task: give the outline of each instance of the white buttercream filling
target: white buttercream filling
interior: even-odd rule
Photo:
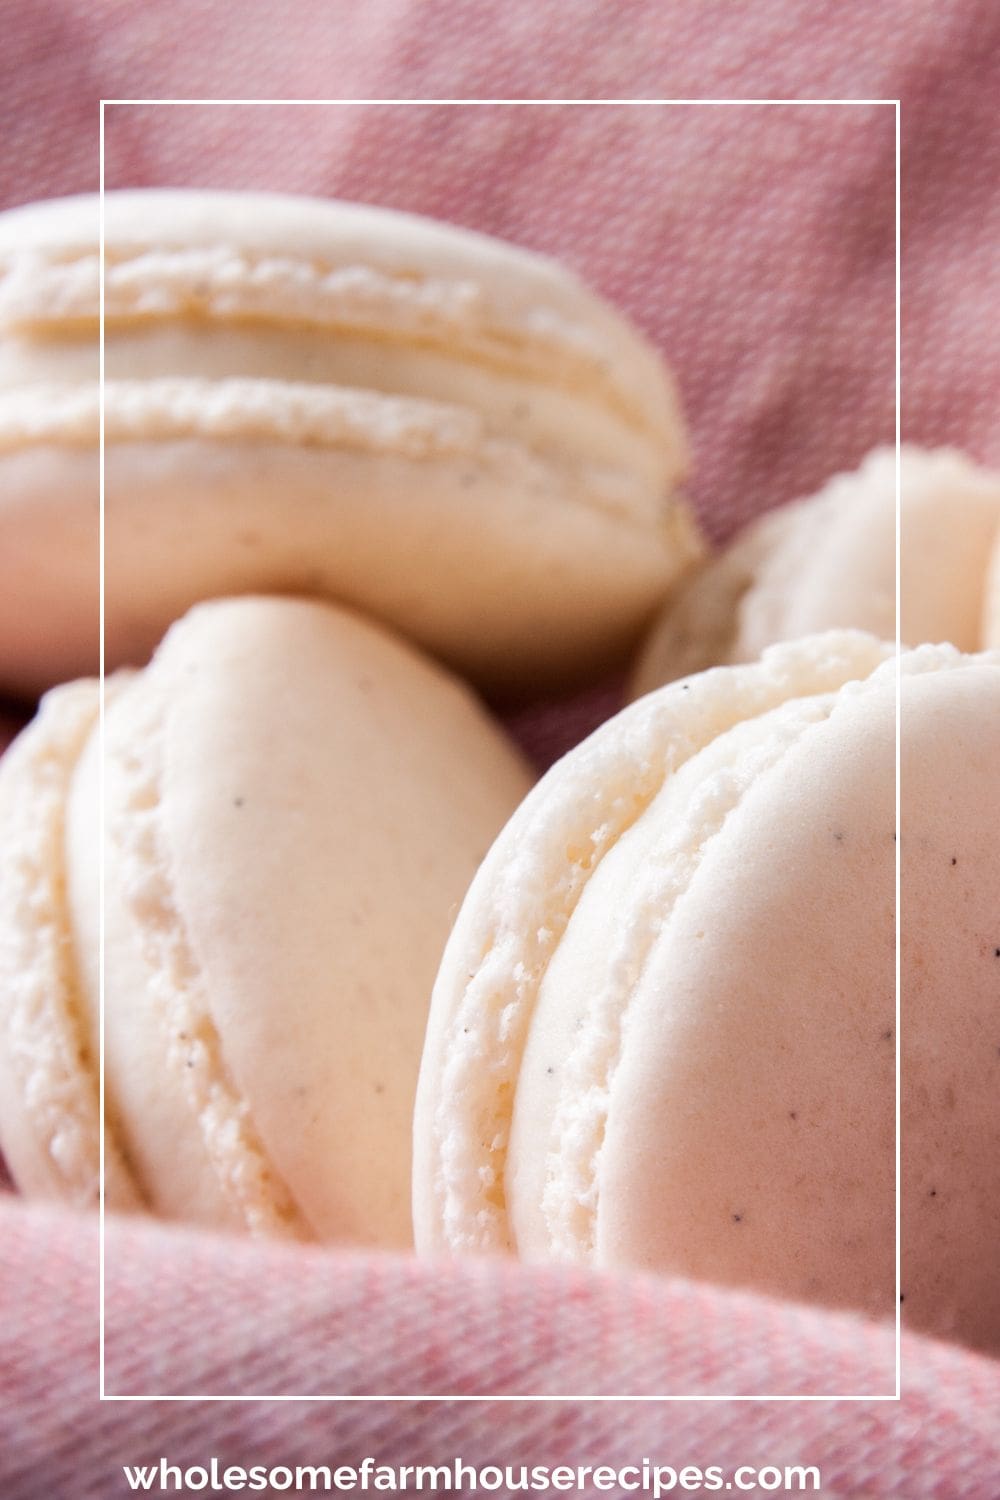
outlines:
[[[206,982],[175,901],[171,883],[169,845],[163,825],[162,795],[165,709],[155,700],[145,705],[141,733],[125,746],[108,743],[109,770],[114,772],[119,790],[107,813],[108,857],[120,862],[125,905],[135,930],[148,975],[143,1001],[163,1043],[163,1063],[183,1097],[221,1191],[252,1232],[300,1236],[305,1233],[299,1211],[255,1128],[249,1104],[230,1080],[221,1039],[213,1020]]]
[[[419,462],[456,462],[495,476],[503,484],[568,496],[601,512],[641,524],[672,525],[676,547],[695,552],[698,542],[687,535],[688,523],[682,505],[654,505],[642,479],[617,467],[554,460],[517,441],[489,435],[484,418],[474,409],[407,397],[395,397],[358,389],[259,379],[208,380],[171,377],[149,381],[105,381],[104,436],[106,444],[197,440],[270,442],[289,447],[352,451]],[[94,384],[77,386],[45,383],[0,393],[0,453],[40,443],[96,449],[100,432],[100,391]]]
[[[482,442],[483,423],[475,412],[439,403],[384,396],[359,390],[276,381],[236,379],[213,381],[176,377],[145,381],[106,381],[105,386],[105,440],[111,442],[187,438],[264,438],[286,443],[395,452],[414,459],[469,454]],[[100,431],[100,395],[98,385],[71,386],[46,383],[0,394],[0,450],[40,441],[95,446]]]
[[[476,281],[386,273],[364,265],[324,266],[291,257],[254,257],[224,245],[169,250],[143,249],[116,259],[112,249],[106,253],[104,305],[106,327],[135,321],[199,317],[222,321],[246,319],[366,332],[392,340],[445,341],[458,352],[550,365],[556,375],[598,377],[632,406],[613,374],[614,354],[590,329],[543,305],[501,310]],[[60,325],[98,322],[100,299],[99,256],[95,251],[61,263],[25,254],[0,274],[0,328],[58,331]]]
[[[707,848],[760,777],[774,770],[808,727],[826,720],[834,707],[835,693],[791,700],[766,714],[763,743],[755,738],[762,733],[760,718],[741,721],[695,754],[677,779],[669,778],[642,818],[640,844],[627,851],[621,840],[613,858],[627,852],[631,862],[627,878],[629,904],[616,923],[607,965],[592,985],[585,1019],[560,1070],[560,1088],[552,1119],[542,1204],[551,1254],[560,1259],[592,1261],[596,1254],[601,1156],[615,1079],[628,1033],[631,1005],[655,944],[663,938],[675,906],[695,878]],[[560,985],[548,1002],[559,1004]]]

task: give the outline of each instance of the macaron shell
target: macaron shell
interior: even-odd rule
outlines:
[[[757,582],[741,604],[740,649],[748,658],[782,635],[789,638],[834,626],[856,625],[886,639],[895,638],[896,458],[894,449],[880,448],[870,453],[856,474],[838,475],[821,494],[797,506],[798,523],[764,561]],[[904,646],[947,641],[969,653],[984,645],[981,633],[983,561],[1000,526],[1000,477],[973,464],[955,449],[924,450],[905,444],[900,451],[899,568],[900,572],[899,633]]]
[[[927,452],[904,446],[901,457],[900,572],[900,639],[909,646],[946,641],[968,653],[996,644],[983,629],[986,588],[985,564],[1000,533],[1000,473],[976,465],[955,449],[943,449]]]
[[[309,428],[330,419],[330,402],[261,386],[247,407],[247,389],[234,382],[229,404],[218,388],[187,389],[177,416],[177,391],[164,383],[144,391],[121,420],[148,424],[147,436],[117,440],[106,449],[105,599],[107,668],[143,663],[171,621],[204,596],[263,590],[331,596],[365,609],[465,672],[512,694],[531,682],[554,682],[597,673],[627,652],[641,623],[636,604],[652,608],[670,579],[696,556],[701,543],[682,507],[667,513],[652,547],[649,532],[616,508],[612,491],[595,492],[500,440],[464,434],[464,426],[425,402],[376,412],[361,400],[351,404],[351,435],[341,443],[315,441]],[[10,643],[0,662],[0,682],[11,691],[36,692],[55,668],[64,679],[92,670],[97,656],[99,460],[84,446],[45,439],[0,454],[0,545],[16,564],[0,607],[0,638]],[[304,427],[302,440],[288,438],[273,418],[285,410]],[[253,413],[270,400],[270,417],[262,425]]]
[[[598,1263],[645,1267],[885,1315],[893,1309],[895,1288],[894,809],[894,696],[890,679],[877,691],[843,694],[828,718],[810,726],[748,791],[705,850],[692,884],[676,904],[628,1001],[598,1170],[596,1221]]]
[[[412,1102],[427,998],[452,914],[496,831],[529,785],[525,767],[464,689],[396,640],[344,611],[313,603],[251,598],[200,606],[170,631],[154,662],[117,708],[107,779],[132,786],[130,819],[111,823],[107,862],[112,887],[123,891],[125,951],[141,955],[160,1012],[150,1019],[165,1065],[182,1077],[190,1059],[194,1090],[173,1130],[164,1128],[167,1105],[149,1122],[139,1097],[123,1116],[128,1129],[163,1157],[175,1132],[200,1130],[226,1196],[253,1228],[301,1219],[304,1234],[398,1245],[410,1242],[408,1179]],[[107,976],[109,1028],[134,1001],[132,964]],[[124,763],[130,747],[155,740],[157,771],[137,778]],[[152,1168],[151,1195],[170,1166],[163,1159]]]
[[[117,445],[108,458],[108,483],[119,497],[106,542],[107,605],[113,660],[131,660],[179,612],[202,596],[265,589],[335,597],[370,612],[458,668],[511,694],[521,687],[599,671],[626,651],[636,632],[636,602],[640,592],[651,608],[665,584],[664,554],[640,527],[599,506],[584,506],[556,474],[499,445],[468,454],[443,452],[419,460],[407,455],[317,448],[249,437],[219,442],[209,437]],[[672,567],[691,555],[692,535],[678,517]]]
[[[851,627],[868,630],[881,639],[895,639],[895,488],[894,455],[884,454],[894,462],[891,472],[886,461],[873,477],[869,462],[861,482],[835,483],[830,490],[794,507],[787,527],[762,557],[757,576],[737,606],[737,659],[751,660],[775,640],[796,638],[829,629]]]
[[[902,1014],[901,1037],[902,1096],[901,1139],[903,1193],[901,1229],[903,1316],[915,1328],[996,1352],[1000,1347],[1000,1284],[996,1272],[1000,1225],[1000,1109],[1000,1024],[1000,880],[996,840],[1000,811],[1000,654],[994,652],[947,672],[937,672],[906,682],[901,715]]]

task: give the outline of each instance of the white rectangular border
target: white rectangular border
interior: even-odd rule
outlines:
[[[246,1401],[351,1402],[506,1402],[510,1401],[585,1402],[631,1401],[642,1402],[810,1402],[900,1402],[901,1396],[900,1239],[900,1021],[901,858],[900,819],[900,462],[901,434],[901,99],[541,99],[100,99],[99,104],[99,626],[99,827],[103,831],[105,816],[104,714],[105,710],[105,305],[104,244],[105,166],[105,106],[137,105],[426,105],[449,106],[505,105],[602,107],[625,104],[636,107],[691,106],[892,106],[895,119],[895,342],[896,556],[895,813],[897,833],[895,859],[895,1248],[896,1305],[895,1314],[895,1392],[890,1395],[694,1395],[430,1395],[112,1395],[105,1390],[105,1190],[104,1131],[100,1133],[99,1260],[99,1402],[242,1402]],[[102,1128],[105,1114],[105,879],[103,836],[99,842],[99,1106]]]

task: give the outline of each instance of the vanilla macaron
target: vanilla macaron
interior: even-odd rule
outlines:
[[[754,660],[768,644],[832,628],[856,627],[890,640],[896,637],[896,450],[881,447],[871,452],[856,472],[837,475],[818,494],[772,511],[747,526],[728,546],[681,585],[649,637],[634,672],[632,696],[639,696],[669,680],[716,665]],[[953,449],[925,450],[905,444],[900,451],[900,640],[909,646],[946,640],[969,652],[1000,643],[1000,623],[990,624],[987,562],[1000,534],[1000,474],[981,468]]]
[[[202,597],[260,591],[327,596],[363,609],[496,691],[525,692],[591,676],[627,652],[672,583],[701,550],[695,524],[675,488],[687,465],[687,443],[672,379],[651,344],[563,267],[525,250],[445,224],[358,205],[263,194],[155,190],[112,193],[105,198],[106,641],[109,665],[141,662],[170,621]],[[41,203],[0,216],[0,548],[10,565],[0,608],[0,687],[28,689],[95,669],[97,656],[99,204],[91,197]]]
[[[222,1228],[396,1245],[408,1244],[412,1105],[430,990],[451,921],[481,857],[531,781],[520,757],[466,689],[407,645],[349,612],[313,602],[249,597],[198,606],[171,629],[148,668],[108,682],[104,738],[106,1201]],[[0,764],[0,815],[5,837],[0,873],[0,1146],[24,1191],[93,1204],[98,1188],[99,785],[98,685],[81,682],[54,690]]]
[[[477,875],[450,938],[434,992],[415,1115],[414,1221],[420,1251],[490,1252],[681,1275],[884,1316],[893,1311],[895,1286],[895,663],[891,648],[860,632],[843,631],[770,648],[758,663],[711,670],[651,693],[610,721],[553,768],[521,805]],[[903,840],[904,1314],[920,1327],[1000,1346],[1000,1292],[994,1270],[1000,1203],[994,1166],[1000,1138],[996,1033],[1000,892],[995,836],[1000,810],[1000,655],[963,656],[952,648],[923,648],[903,658]]]

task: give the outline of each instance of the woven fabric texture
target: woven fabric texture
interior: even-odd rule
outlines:
[[[879,1395],[893,1390],[894,1340],[892,1328],[683,1283],[491,1264],[419,1266],[407,1258],[265,1246],[146,1224],[107,1224],[106,1377],[108,1394],[293,1396],[334,1394],[540,1396],[576,1390],[591,1396],[683,1394]],[[520,1400],[307,1403],[298,1401],[97,1403],[97,1232],[74,1215],[11,1202],[0,1212],[0,1271],[5,1291],[5,1357],[0,1368],[0,1462],[5,1500],[65,1495],[88,1500],[124,1491],[118,1466],[168,1460],[176,1465],[276,1463],[447,1462],[459,1455],[469,1464],[627,1464],[816,1465],[826,1496],[995,1500],[1000,1453],[1000,1365],[911,1335],[903,1338],[903,1400],[710,1401]]]

